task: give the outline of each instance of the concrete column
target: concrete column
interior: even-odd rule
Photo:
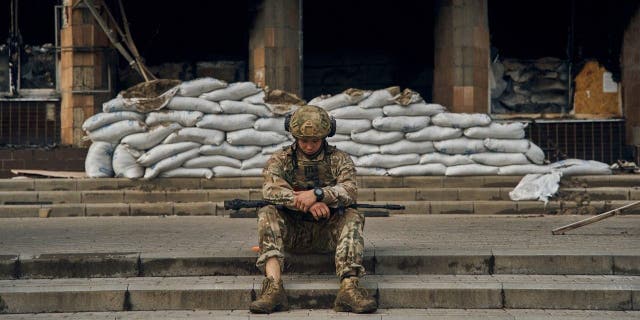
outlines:
[[[477,112],[486,113],[489,109],[489,90],[488,86],[489,58],[489,37],[487,0],[441,0],[438,4],[434,34],[435,45],[434,60],[434,79],[433,98],[434,102],[447,106],[454,112]]]
[[[300,54],[301,50],[299,14],[300,14],[300,0],[262,0],[258,5],[250,33],[249,46],[249,79],[262,87],[267,86],[273,89],[281,89],[301,96],[301,73],[302,67]]]
[[[112,94],[109,93],[96,93],[87,91],[103,89],[107,87],[103,73],[105,61],[104,51],[100,49],[109,46],[108,39],[91,14],[83,5],[73,6],[80,0],[64,0],[63,23],[60,33],[61,49],[60,74],[61,108],[61,143],[65,145],[83,146],[81,139],[84,135],[81,126],[86,119],[98,112],[103,101]]]
[[[640,146],[640,8],[638,8],[634,16],[631,20],[624,34],[621,59],[622,65],[622,99],[626,124],[626,140],[628,145]]]

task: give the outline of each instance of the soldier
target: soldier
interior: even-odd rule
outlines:
[[[342,282],[334,304],[334,310],[361,313],[376,312],[378,303],[359,284],[359,278],[366,273],[362,264],[364,247],[363,230],[365,220],[363,214],[354,209],[348,208],[341,214],[331,213],[332,208],[348,206],[356,202],[357,192],[355,166],[347,154],[327,144],[325,137],[335,134],[335,119],[330,118],[326,111],[318,107],[308,105],[301,107],[285,120],[285,127],[296,139],[295,143],[272,155],[264,168],[263,199],[285,206],[266,206],[260,209],[258,215],[258,226],[260,254],[255,265],[267,276],[263,282],[261,295],[249,306],[252,313],[267,313],[289,309],[287,298],[280,275],[284,267],[284,250],[291,252],[335,252],[336,273]]]

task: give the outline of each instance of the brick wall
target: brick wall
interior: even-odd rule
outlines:
[[[11,169],[49,170],[52,171],[84,171],[84,163],[86,155],[88,149],[84,148],[62,147],[50,149],[0,149],[0,178],[9,178],[15,176],[11,173]]]

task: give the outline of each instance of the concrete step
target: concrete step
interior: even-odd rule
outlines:
[[[628,276],[579,276],[453,275],[380,276],[366,276],[360,283],[377,298],[380,308],[523,309],[564,309],[587,310],[640,310],[640,277]],[[219,276],[213,277],[111,278],[83,279],[21,280],[0,280],[0,304],[4,313],[83,312],[170,310],[211,310],[246,309],[251,301],[260,292],[262,276]],[[289,302],[293,309],[331,309],[339,285],[335,276],[284,276]]]
[[[296,309],[285,312],[280,312],[269,315],[258,315],[252,314],[246,309],[229,310],[171,311],[136,311],[102,312],[56,313],[26,314],[16,314],[0,315],[0,320],[40,320],[44,319],[59,320],[80,320],[84,319],[107,320],[118,320],[175,319],[186,319],[199,320],[222,319],[244,320],[251,319],[306,319],[310,320],[339,319],[395,320],[441,319],[454,320],[545,320],[549,319],[562,320],[594,320],[611,319],[628,320],[640,318],[640,311],[611,311],[589,310],[557,310],[535,309],[378,309],[375,314],[356,315],[348,313],[340,313],[325,309]]]
[[[452,251],[388,250],[380,249],[375,251],[369,249],[365,251],[364,264],[367,273],[381,275],[426,274],[479,275],[502,274],[583,275],[640,275],[640,254],[635,255],[627,254],[586,253],[578,254],[569,250],[547,253],[530,250],[504,250],[478,252]],[[96,278],[109,277],[157,277],[204,276],[226,275],[231,276],[259,275],[259,271],[255,266],[256,254],[247,247],[245,251],[221,252],[211,254],[177,253],[170,254],[150,253],[79,253],[0,255],[0,279]],[[287,255],[285,269],[286,274],[335,274],[333,254]]]
[[[207,179],[185,178],[161,178],[150,180],[132,180],[121,178],[83,179],[0,179],[0,191],[56,191],[119,190],[140,190],[145,191],[160,190],[209,189],[234,189],[261,188],[263,181],[262,177],[243,177],[241,178],[219,178]],[[458,177],[427,176],[394,177],[366,176],[358,176],[357,180],[359,188],[416,188],[420,187],[451,188],[461,187],[468,188],[501,187],[514,188],[522,177],[518,176],[480,176]],[[640,176],[629,174],[623,175],[586,176],[566,177],[561,182],[568,187],[640,187]]]

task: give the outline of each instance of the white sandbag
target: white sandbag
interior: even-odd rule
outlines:
[[[214,114],[221,113],[222,109],[219,103],[203,99],[190,97],[184,97],[174,96],[169,102],[166,107],[167,109],[174,110],[197,111],[201,112],[205,114]]]
[[[514,201],[529,200],[538,200],[542,201],[546,204],[549,198],[553,196],[559,189],[559,183],[563,173],[557,172],[550,172],[545,174],[529,174],[523,177],[513,191],[509,192],[510,199]]]
[[[215,129],[225,131],[233,131],[250,128],[253,128],[255,122],[258,116],[251,114],[213,114],[211,115],[206,115],[199,121],[195,125],[200,128]]]
[[[114,98],[104,103],[103,104],[103,109],[102,107],[103,112],[108,113],[122,111],[138,112],[136,105],[127,104],[121,95],[119,95]]]
[[[116,111],[118,112],[106,113],[102,112],[94,115],[84,121],[82,128],[85,132],[93,131],[99,128],[109,124],[125,120],[133,120],[144,121],[144,115],[137,112],[125,111]]]
[[[246,97],[259,93],[262,89],[258,87],[252,82],[238,82],[234,83],[230,83],[227,87],[219,89],[200,95],[199,97],[207,100],[214,101],[218,102],[224,100],[232,100],[236,101],[241,100]]]
[[[225,132],[218,130],[213,129],[195,128],[189,127],[191,128],[183,128],[177,131],[170,134],[162,143],[165,144],[170,144],[180,142],[196,142],[203,145],[220,145],[225,139]]]
[[[266,105],[260,104],[252,104],[241,101],[222,100],[224,101],[219,102],[224,114],[252,114],[261,117],[273,117],[273,114]]]
[[[414,176],[437,175],[445,175],[446,167],[442,164],[431,163],[433,164],[414,165],[402,166],[388,169],[388,174],[391,176]]]
[[[227,142],[233,145],[250,145],[267,146],[281,143],[289,140],[289,138],[285,135],[275,132],[258,131],[252,128],[228,132],[227,135]]]
[[[257,154],[261,152],[261,148],[258,146],[235,146],[230,144],[224,141],[221,145],[204,145],[200,147],[200,154],[205,155],[220,155],[230,157],[235,159],[244,160],[252,157]]]
[[[199,111],[173,110],[165,110],[167,111],[150,112],[147,116],[145,123],[149,126],[151,126],[165,122],[174,122],[178,123],[184,127],[192,127],[203,117],[203,113]]]
[[[177,142],[179,143],[163,144],[154,147],[138,157],[137,161],[140,165],[148,167],[159,161],[169,157],[176,154],[196,148],[200,148],[200,144],[195,142]]]
[[[112,167],[113,165],[114,176],[117,178],[121,178],[136,179],[141,178],[144,174],[145,170],[141,165],[137,163],[135,155],[138,153],[137,150],[129,148],[128,146],[121,144],[115,148],[113,155]]]
[[[123,120],[103,126],[95,130],[88,133],[88,138],[93,141],[99,141],[108,142],[114,145],[118,144],[121,139],[126,136],[132,134],[147,131],[147,126],[143,122],[136,120]]]
[[[448,140],[458,138],[462,136],[462,130],[458,128],[443,127],[435,126],[428,126],[416,132],[405,133],[405,139],[412,141],[435,141]]]
[[[445,175],[448,176],[462,176],[485,175],[496,175],[500,169],[497,167],[478,164],[468,164],[466,165],[459,165],[446,168]]]
[[[219,155],[211,155],[203,156],[202,155],[188,160],[182,164],[182,167],[187,168],[212,168],[218,166],[225,166],[239,168],[241,167],[241,161],[230,157]]]
[[[347,89],[342,93],[332,96],[324,96],[316,97],[307,104],[317,106],[327,111],[329,111],[343,107],[348,106],[355,105],[359,102],[363,100],[373,93],[370,91],[355,89]]]
[[[394,103],[393,97],[400,93],[400,86],[394,86],[385,89],[373,91],[368,97],[358,103],[358,106],[366,109],[386,106]]]
[[[544,162],[545,156],[543,150],[533,142],[530,142],[529,147],[529,149],[525,152],[525,156],[532,162],[536,164],[543,164]]]
[[[262,168],[256,168],[244,170],[236,168],[220,166],[212,169],[215,177],[241,177],[258,176],[262,176]]]
[[[405,106],[397,104],[388,105],[383,107],[383,113],[387,116],[434,116],[440,113],[446,112],[447,110],[445,107],[439,104],[429,104],[422,102],[420,103],[416,103]]]
[[[349,133],[349,135],[343,134],[335,134],[335,135],[331,137],[327,137],[326,140],[328,142],[334,142],[347,141],[351,141],[351,137]]]
[[[471,114],[467,113],[452,113],[446,112],[444,113],[440,113],[432,117],[432,123],[438,126],[446,127],[461,128],[488,126],[492,121],[488,114],[480,113],[475,113]]]
[[[522,165],[512,165],[500,167],[499,172],[498,170],[498,175],[517,176],[523,176],[529,174],[543,174],[551,172],[551,167],[545,165],[527,164]]]
[[[153,178],[157,176],[162,172],[180,167],[183,163],[190,159],[197,157],[199,154],[199,148],[196,148],[176,154],[164,159],[163,159],[149,167],[147,167],[144,175],[144,179],[149,179]]]
[[[213,176],[213,171],[208,168],[184,168],[180,167],[180,168],[173,169],[165,171],[159,174],[159,177],[168,178],[172,178],[176,177],[183,178],[202,178],[211,179]]]
[[[522,139],[525,137],[525,133],[524,129],[528,124],[519,122],[506,124],[495,122],[486,127],[474,127],[468,128],[464,130],[464,135],[470,138],[481,139],[489,138],[500,139]]]
[[[549,165],[552,169],[552,171],[557,171],[562,172],[562,176],[590,175],[606,175],[611,174],[611,170],[608,164],[600,162],[591,160],[573,159],[568,159],[556,162]]]
[[[383,116],[382,108],[371,108],[367,109],[361,108],[357,106],[348,106],[333,110],[328,113],[337,119],[367,119],[372,120],[379,117]]]
[[[419,164],[440,163],[448,167],[452,166],[470,164],[474,164],[474,161],[470,159],[469,155],[452,155],[444,154],[437,152],[432,152],[434,153],[429,153],[422,155]]]
[[[149,127],[149,131],[145,132],[132,134],[125,137],[121,140],[121,144],[124,144],[131,148],[139,150],[144,150],[149,149],[157,145],[163,141],[168,135],[182,128],[178,123],[163,123],[150,128]]]
[[[356,133],[352,133],[351,136],[352,140],[359,143],[370,144],[374,144],[378,145],[389,144],[403,139],[405,135],[401,132],[392,132],[380,131],[373,129],[371,129],[364,132]]]
[[[529,160],[528,160],[524,154],[520,153],[501,153],[486,152],[482,153],[472,154],[469,156],[474,162],[478,163],[493,166],[499,166],[497,167],[512,165],[517,165],[530,164]]]
[[[245,170],[257,168],[264,168],[268,160],[270,159],[271,155],[267,154],[259,154],[249,159],[242,161],[241,165],[241,169]]]
[[[348,154],[356,156],[361,156],[369,154],[378,153],[380,149],[378,145],[366,144],[359,143],[352,141],[339,141],[330,143],[340,150],[345,152]]]
[[[244,102],[254,104],[265,104],[265,102],[264,100],[266,95],[264,91],[260,91],[260,92],[254,95],[249,96],[241,100]]]
[[[424,141],[416,142],[405,140],[401,140],[390,144],[380,145],[380,153],[385,154],[400,154],[413,153],[422,154],[434,152],[434,147],[433,142],[429,141]]]
[[[114,145],[108,142],[94,141],[89,148],[85,160],[85,171],[88,178],[102,178],[113,177],[114,173],[113,171],[112,160],[114,149]]]
[[[182,82],[179,86],[178,95],[186,97],[196,97],[204,93],[210,92],[219,89],[227,87],[228,84],[224,81],[209,77],[201,78],[189,81]]]
[[[285,142],[278,144],[270,146],[266,146],[262,148],[261,154],[265,155],[269,155],[282,150],[286,147],[288,147],[292,145],[292,141],[285,141]]]
[[[530,148],[530,141],[526,139],[494,139],[488,138],[484,140],[484,144],[487,149],[494,152],[513,153],[523,153],[527,152]]]
[[[440,141],[434,142],[434,146],[438,152],[449,154],[472,154],[477,153],[486,152],[487,150],[484,145],[483,140],[469,139],[465,137]]]
[[[429,117],[423,116],[398,116],[396,117],[381,117],[377,118],[372,121],[372,125],[374,129],[382,131],[399,131],[404,133],[417,131],[422,129],[428,126],[429,122]]]
[[[280,133],[285,135],[286,131],[284,125],[284,117],[275,117],[273,118],[260,118],[256,120],[253,127],[259,131],[271,131]]]
[[[363,132],[368,130],[372,128],[371,121],[367,119],[336,119],[336,134],[342,134],[349,135],[353,132]]]
[[[374,154],[370,154],[358,158],[355,164],[358,167],[371,167],[392,168],[401,166],[417,164],[421,157],[417,154],[390,155]]]
[[[383,168],[367,167],[356,167],[356,175],[359,176],[383,176],[387,175],[387,170]]]

